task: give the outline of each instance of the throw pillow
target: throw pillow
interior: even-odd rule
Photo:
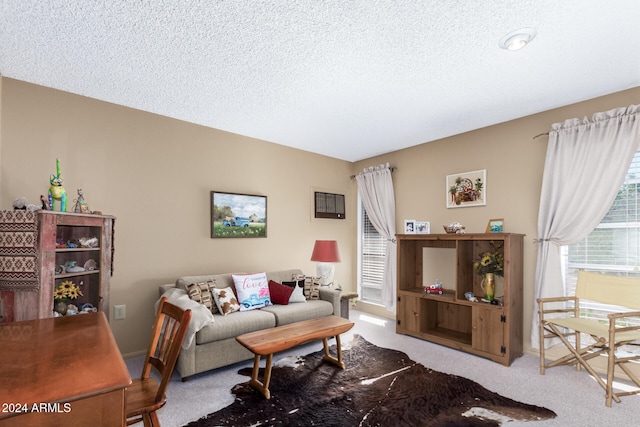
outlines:
[[[191,283],[187,287],[187,293],[189,298],[203,305],[210,310],[212,314],[218,313],[218,308],[213,299],[211,290],[216,287],[215,281],[206,281],[202,282]]]
[[[291,296],[294,290],[294,288],[287,286],[270,279],[268,284],[271,301],[275,304],[288,305]]]
[[[240,311],[247,311],[272,305],[266,273],[255,273],[257,274],[243,275],[232,275],[236,291],[240,305]]]
[[[287,286],[294,287],[298,286],[296,287],[304,288],[304,279],[300,280],[286,281],[284,281],[281,283]]]
[[[233,312],[240,310],[240,306],[233,291],[232,287],[227,287],[223,289],[216,288],[212,289],[212,293],[216,304],[218,309],[222,315],[226,315]]]
[[[293,280],[298,281],[304,280],[304,294],[307,300],[319,300],[320,278],[312,276],[299,275],[295,274],[292,278]]]
[[[300,303],[300,302],[304,303],[306,302],[306,298],[304,295],[303,291],[303,287],[298,286],[294,286],[296,287],[292,287],[293,291],[289,299],[289,303]]]

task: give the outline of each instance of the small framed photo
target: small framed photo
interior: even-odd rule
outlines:
[[[416,232],[418,234],[430,234],[430,222],[421,221],[417,221],[415,224]]]
[[[416,221],[414,220],[405,220],[404,223],[404,233],[407,234],[415,234],[416,232]]]
[[[494,219],[490,219],[487,224],[486,233],[502,233],[504,230],[504,219],[502,218],[498,218]]]

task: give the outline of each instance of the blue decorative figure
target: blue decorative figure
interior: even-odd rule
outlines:
[[[59,159],[56,159],[56,174],[50,176],[50,183],[51,185],[48,192],[48,198],[51,211],[54,210],[54,201],[56,200],[60,201],[60,211],[66,212],[67,195],[65,190],[63,186],[63,180],[61,176],[60,167],[60,163]]]

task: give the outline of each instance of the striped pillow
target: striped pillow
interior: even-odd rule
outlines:
[[[207,281],[192,283],[187,286],[187,293],[190,299],[202,304],[214,314],[219,312],[218,308],[213,298],[212,291],[213,288],[216,288],[216,284],[215,280],[213,281]]]
[[[319,300],[320,279],[319,277],[293,274],[292,280],[297,281],[304,281],[304,295],[307,300]]]

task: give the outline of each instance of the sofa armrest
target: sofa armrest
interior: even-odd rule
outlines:
[[[333,313],[336,317],[341,315],[340,309],[341,307],[341,302],[340,297],[341,293],[339,290],[331,289],[327,287],[320,287],[319,291],[319,295],[320,299],[332,303],[333,307]]]
[[[159,286],[159,295],[160,297],[168,290],[176,287],[175,284],[164,284]]]

